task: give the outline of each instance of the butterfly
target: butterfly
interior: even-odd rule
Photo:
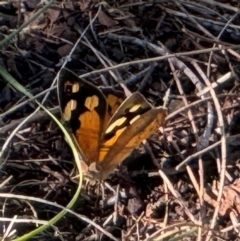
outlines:
[[[146,139],[158,129],[163,123],[167,113],[166,108],[161,107],[155,108],[147,101],[143,95],[137,92],[133,93],[130,97],[124,100],[121,94],[105,89],[100,89],[91,83],[80,78],[75,73],[65,68],[61,70],[59,77],[58,90],[59,100],[62,118],[71,129],[73,139],[84,161],[89,168],[94,165],[97,170],[99,179],[104,180],[125,158],[129,156],[134,149],[139,146],[142,141]]]

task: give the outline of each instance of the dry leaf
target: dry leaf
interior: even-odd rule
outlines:
[[[112,27],[113,26],[118,25],[118,21],[113,19],[107,15],[101,10],[99,13],[98,18],[99,22],[103,25],[108,27]]]
[[[52,25],[56,20],[57,20],[60,14],[60,9],[49,8],[47,11],[50,19]]]

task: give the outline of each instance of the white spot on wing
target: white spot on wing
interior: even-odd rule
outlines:
[[[105,133],[108,133],[112,131],[115,127],[120,126],[125,122],[127,118],[125,117],[121,117],[123,118],[118,119],[113,123],[109,126]]]
[[[78,83],[74,83],[72,86],[72,93],[75,93],[79,91],[79,84]]]
[[[74,110],[76,108],[77,104],[75,100],[72,100],[67,103],[63,113],[63,118],[65,121],[69,121],[71,118],[71,114],[72,110]]]
[[[133,112],[137,111],[141,106],[141,104],[136,104],[138,105],[135,105],[128,111],[132,113]]]
[[[130,122],[131,125],[138,119],[140,118],[140,115],[138,115],[134,117]]]

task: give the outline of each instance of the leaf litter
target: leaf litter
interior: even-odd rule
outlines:
[[[240,130],[239,123],[239,21],[237,1],[149,1],[145,2],[129,1],[112,1],[102,2],[90,1],[57,1],[22,30],[17,37],[8,42],[2,49],[0,57],[0,64],[40,101],[49,93],[44,105],[60,119],[56,87],[51,87],[56,74],[65,61],[70,69],[98,86],[122,91],[119,82],[132,92],[139,91],[156,106],[162,105],[166,90],[171,89],[168,106],[169,111],[164,126],[143,145],[136,149],[108,179],[106,184],[100,187],[98,183],[86,179],[84,187],[73,211],[86,217],[103,228],[104,232],[82,219],[69,213],[54,226],[31,240],[110,240],[108,232],[118,240],[190,240],[239,240],[239,136]],[[40,112],[27,122],[13,138],[1,161],[1,193],[22,195],[41,198],[62,205],[67,205],[76,189],[76,171],[71,152],[59,129],[44,112]],[[30,221],[47,221],[59,211],[56,207],[46,204],[1,197],[1,206],[0,235],[5,240],[10,240],[33,230],[37,226]],[[38,107],[2,80],[0,80],[0,142],[2,146],[14,129]],[[33,1],[25,0],[0,3],[0,36],[1,40],[33,16],[45,1]],[[8,227],[15,214],[17,218],[9,231]],[[74,53],[69,55],[78,40]]]

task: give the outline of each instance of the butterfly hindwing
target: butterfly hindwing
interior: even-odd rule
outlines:
[[[104,95],[106,99],[108,106],[107,116],[105,122],[105,128],[106,128],[109,122],[112,117],[117,111],[119,107],[122,103],[124,99],[124,96],[122,92],[112,91],[114,90],[108,89],[102,89]]]
[[[113,145],[121,134],[124,128],[125,128],[131,124],[131,120],[132,120],[137,116],[142,114],[146,111],[152,108],[151,107],[151,106],[145,99],[141,94],[136,92],[137,93],[134,93],[122,103],[121,104],[108,122],[102,137],[99,155],[99,162],[101,163],[105,156],[109,150]]]

